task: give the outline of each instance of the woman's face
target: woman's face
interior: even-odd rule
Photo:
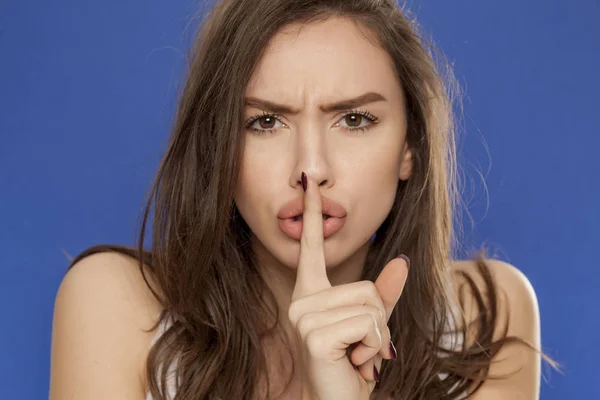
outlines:
[[[322,196],[335,201],[346,210],[345,222],[341,229],[325,239],[325,258],[328,269],[334,267],[365,246],[391,210],[399,180],[407,180],[411,172],[411,154],[406,145],[406,119],[402,90],[386,52],[372,44],[351,20],[337,18],[307,25],[298,30],[299,25],[291,25],[274,36],[250,80],[246,94],[245,117],[250,126],[245,128],[245,144],[242,169],[235,196],[237,207],[254,234],[254,243],[288,268],[296,268],[301,242],[282,231],[277,214],[289,201],[302,198],[301,171],[319,184]],[[325,106],[358,98],[370,92],[360,104],[344,106],[338,109],[329,109]],[[290,110],[274,110],[260,101],[284,106]]]

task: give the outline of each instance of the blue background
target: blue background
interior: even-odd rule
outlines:
[[[142,198],[151,181],[168,136],[189,45],[199,21],[198,2],[178,1],[45,2],[30,0],[0,4],[0,313],[0,399],[45,399],[48,392],[52,313],[55,294],[68,262],[63,252],[73,255],[96,243],[132,243]],[[460,158],[465,176],[464,197],[473,220],[465,219],[467,250],[485,243],[493,255],[514,264],[528,276],[537,292],[541,309],[543,350],[566,366],[564,376],[545,368],[541,399],[600,399],[600,386],[596,384],[600,354],[597,342],[600,275],[596,252],[600,244],[599,136],[600,51],[599,4],[597,0],[559,1],[523,0],[413,1],[408,5],[452,63],[465,92]]]

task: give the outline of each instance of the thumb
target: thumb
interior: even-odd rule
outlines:
[[[407,256],[402,255],[388,262],[388,263],[380,273],[374,284],[378,291],[383,302],[386,314],[388,320],[402,293],[407,279],[409,269],[410,261]]]

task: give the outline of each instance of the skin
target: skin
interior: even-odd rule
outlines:
[[[304,221],[297,275],[288,316],[299,338],[300,368],[304,382],[302,386],[302,398],[307,399],[367,399],[375,387],[374,365],[380,371],[381,359],[375,357],[378,353],[389,359],[394,357],[389,347],[390,337],[387,322],[402,292],[408,274],[408,265],[404,259],[394,259],[385,266],[375,283],[364,281],[332,286],[327,276],[327,269],[325,263],[322,212],[318,186],[308,178],[307,189],[304,198]],[[347,348],[356,341],[361,343],[347,357]]]
[[[238,208],[254,232],[253,241],[263,276],[275,294],[283,324],[292,334],[299,315],[317,315],[314,304],[307,300],[293,313],[287,314],[294,300],[315,299],[321,289],[329,292],[329,301],[338,308],[347,307],[345,291],[355,290],[370,238],[389,211],[398,180],[410,178],[411,154],[405,143],[406,126],[400,85],[392,74],[387,56],[369,42],[356,27],[346,21],[333,19],[322,23],[307,25],[298,33],[294,25],[279,33],[273,40],[247,90],[247,95],[290,105],[299,110],[298,114],[283,115],[272,136],[258,136],[247,132],[242,176],[236,195]],[[161,307],[143,281],[135,260],[117,253],[100,253],[85,258],[77,263],[64,278],[57,293],[53,323],[50,389],[49,399],[144,399],[148,388],[145,373],[146,358],[156,332],[143,332],[157,321]],[[303,194],[300,179],[303,170],[316,190],[340,203],[348,212],[346,224],[339,232],[322,242],[307,239],[304,247],[279,231],[276,214],[286,202]],[[526,277],[512,265],[496,260],[489,260],[492,272],[504,296],[498,297],[501,319],[494,338],[499,338],[503,325],[509,323],[508,335],[517,335],[540,349],[540,317],[535,292]],[[512,399],[534,400],[539,397],[540,355],[521,346],[504,346],[494,361],[489,374],[502,374],[520,370],[507,380],[487,381],[473,398],[477,400]],[[388,100],[359,107],[379,118],[379,123],[370,130],[358,133],[342,130],[352,124],[351,118],[342,119],[343,113],[322,113],[319,105],[353,97],[367,91],[378,91]],[[406,272],[401,261],[393,261],[381,273],[391,273],[392,289],[376,284],[377,292],[368,296],[365,312],[392,308]],[[314,260],[321,256],[321,263],[304,262],[306,276],[320,278],[296,282],[301,251]],[[464,311],[468,321],[475,320],[477,311],[473,298],[467,295]],[[303,388],[299,378],[282,398],[297,399]],[[353,352],[354,361],[372,356],[372,348],[366,346]],[[472,272],[475,264],[470,261],[453,262],[453,269]],[[247,108],[247,117],[263,111],[258,108]],[[475,284],[483,290],[483,281],[475,274]],[[385,334],[383,317],[379,324],[381,335]],[[153,287],[159,289],[148,270],[148,276]],[[503,319],[507,309],[511,311],[508,321]],[[475,332],[467,337],[467,343],[472,343]],[[384,348],[375,358],[387,356]]]
[[[246,132],[242,170],[235,197],[238,209],[253,232],[252,242],[261,273],[275,296],[280,313],[280,324],[289,337],[295,337],[295,330],[287,317],[296,280],[301,243],[285,235],[279,228],[277,213],[282,206],[294,198],[302,196],[300,177],[303,170],[318,187],[320,194],[339,202],[347,211],[346,222],[342,229],[324,241],[324,254],[327,277],[333,286],[357,281],[362,271],[370,239],[391,210],[399,180],[409,179],[412,168],[412,154],[406,143],[406,120],[403,91],[396,77],[388,54],[372,44],[352,22],[346,19],[332,19],[323,23],[311,24],[299,30],[300,25],[291,25],[274,36],[250,80],[246,93],[247,103],[245,116],[250,125]],[[355,98],[370,92],[378,93],[385,99],[335,111],[323,111],[325,105]],[[258,100],[285,105],[294,112],[274,113],[273,109],[260,104]],[[364,378],[373,380],[372,362],[363,367]],[[380,368],[381,356],[373,360]],[[384,336],[389,342],[389,333],[384,330]],[[368,117],[358,114],[368,112]]]
[[[412,156],[406,142],[406,122],[402,89],[394,73],[389,56],[366,39],[353,23],[343,19],[334,19],[321,23],[307,25],[298,33],[298,26],[293,25],[275,35],[249,83],[246,96],[288,105],[297,110],[297,114],[281,114],[275,122],[263,119],[253,123],[252,127],[265,131],[272,129],[266,136],[247,129],[241,176],[235,198],[238,209],[254,233],[253,244],[263,275],[276,295],[281,316],[287,315],[296,278],[301,243],[285,235],[278,226],[277,213],[286,202],[303,195],[300,180],[302,170],[318,184],[320,193],[340,203],[347,211],[346,223],[340,231],[325,240],[324,249],[328,277],[333,286],[357,281],[361,273],[371,237],[384,220],[391,209],[399,181],[411,177]],[[373,102],[357,108],[361,111],[367,111],[379,119],[374,125],[366,118],[351,114],[352,109],[327,114],[319,109],[322,105],[356,97],[368,92],[378,92],[388,100]],[[249,105],[245,110],[247,119],[270,110]],[[347,130],[370,126],[366,131]]]

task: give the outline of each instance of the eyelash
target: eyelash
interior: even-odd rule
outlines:
[[[370,123],[370,124],[364,127],[356,128],[342,128],[348,131],[357,131],[364,132],[368,130],[378,123],[378,118],[374,116],[369,112],[365,110],[360,110],[356,109],[351,111],[344,114],[340,119],[340,121],[344,118],[350,115],[358,115],[366,118]],[[252,128],[252,124],[262,118],[269,117],[279,120],[282,114],[271,114],[266,112],[262,112],[264,113],[252,117],[247,120],[246,124],[246,128],[254,132],[259,135],[265,135],[272,134],[275,129],[260,129]]]

